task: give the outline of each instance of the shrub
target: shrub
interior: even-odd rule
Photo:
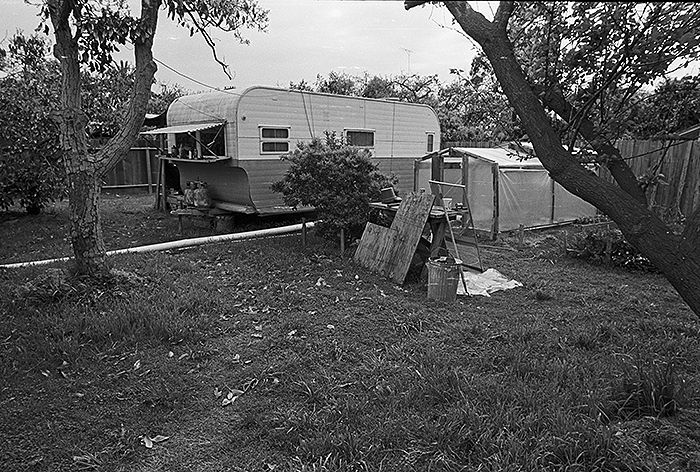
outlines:
[[[0,209],[6,209],[18,203],[31,214],[38,214],[46,204],[63,197],[65,188],[65,170],[61,161],[62,153],[57,122],[52,118],[58,109],[60,74],[57,62],[45,59],[50,50],[49,45],[44,38],[36,35],[26,38],[19,33],[9,41],[5,75],[0,81],[0,108],[2,115],[0,122]]]
[[[0,151],[0,209],[7,209],[17,203],[30,214],[34,215],[39,214],[46,204],[61,198],[65,195],[65,171],[63,167],[54,156],[48,157],[37,152],[21,152],[13,154]]]
[[[372,213],[369,202],[378,200],[381,189],[392,184],[393,179],[380,173],[377,164],[373,163],[369,150],[347,145],[337,138],[335,133],[326,133],[325,141],[317,138],[308,143],[300,142],[295,150],[282,158],[291,164],[283,180],[273,183],[272,190],[283,194],[284,202],[292,207],[313,206],[322,222],[318,227],[319,234],[330,239],[336,239],[340,229],[345,229],[346,239],[351,240],[360,237],[366,224],[371,218]]]
[[[643,256],[625,239],[620,230],[616,229],[599,229],[578,234],[569,240],[568,248],[573,256],[597,264],[609,264],[619,267],[653,272],[658,271],[650,261]]]

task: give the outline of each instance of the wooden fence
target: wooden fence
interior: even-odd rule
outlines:
[[[127,190],[134,189],[147,190],[149,194],[154,192],[157,180],[158,165],[157,148],[153,147],[144,146],[132,148],[124,159],[117,164],[107,175],[104,180],[103,189],[111,191],[118,190]]]
[[[678,211],[688,217],[700,203],[700,144],[697,140],[693,141],[659,141],[621,140],[616,143],[618,148],[632,170],[638,177],[657,170],[663,177],[658,185],[651,187],[648,193],[649,204],[658,214],[665,213],[677,214]],[[605,169],[601,174],[612,182],[612,177]]]

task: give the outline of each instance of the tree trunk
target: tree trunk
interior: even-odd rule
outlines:
[[[134,89],[125,116],[124,123],[118,131],[97,154],[89,153],[86,130],[87,118],[82,111],[79,36],[71,29],[71,23],[78,21],[72,15],[80,16],[80,6],[69,0],[48,0],[50,18],[55,31],[56,42],[54,54],[61,64],[62,78],[62,109],[59,115],[61,139],[69,186],[70,238],[75,258],[75,269],[77,274],[94,276],[107,271],[106,252],[100,224],[99,201],[104,175],[126,155],[136,138],[143,122],[156,67],[152,57],[152,46],[157,24],[157,16],[160,0],[141,0],[141,14],[136,31],[132,34],[135,58]]]
[[[92,171],[84,170],[71,173],[69,179],[70,238],[75,258],[75,270],[77,274],[95,276],[107,271],[105,246],[103,240],[100,220],[99,203],[101,188],[101,179],[97,179]]]
[[[700,211],[696,210],[688,221],[683,235],[676,235],[652,212],[639,199],[615,185],[606,181],[584,168],[562,145],[556,132],[550,125],[544,107],[530,86],[514,54],[513,47],[507,36],[506,27],[513,7],[511,2],[501,2],[493,22],[488,21],[465,2],[444,2],[464,31],[480,45],[493,67],[496,76],[511,104],[518,114],[540,160],[553,179],[569,191],[595,206],[615,221],[629,242],[661,271],[695,313],[700,316],[700,233]]]

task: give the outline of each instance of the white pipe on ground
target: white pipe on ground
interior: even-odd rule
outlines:
[[[197,238],[193,238],[149,245],[123,249],[107,251],[106,255],[110,256],[118,254],[151,252],[172,249],[177,249],[227,241],[250,239],[261,237],[279,235],[301,231],[304,224],[297,224],[288,226],[267,229]],[[0,268],[16,268],[48,264],[58,262],[70,261],[70,257],[52,259],[0,265]],[[305,222],[306,228],[313,228],[316,222]]]

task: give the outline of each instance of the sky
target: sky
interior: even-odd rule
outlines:
[[[230,35],[218,31],[212,33],[217,45],[217,55],[229,64],[233,77],[231,81],[215,61],[209,48],[201,37],[189,37],[189,31],[176,25],[161,13],[154,49],[154,57],[161,62],[155,80],[168,84],[179,84],[189,90],[198,91],[213,88],[234,87],[241,90],[254,85],[265,85],[285,87],[303,80],[313,84],[318,74],[327,77],[330,71],[358,76],[369,75],[394,76],[406,73],[425,75],[437,74],[444,83],[452,80],[449,72],[451,68],[468,69],[476,50],[472,42],[453,25],[446,9],[431,5],[406,11],[402,1],[334,0],[258,0],[260,6],[270,11],[266,33],[243,29],[243,36],[250,41],[249,45],[240,44]],[[18,28],[30,34],[38,23],[38,7],[26,4],[23,0],[0,0],[0,38],[12,36]],[[491,8],[489,2],[473,2],[488,16]],[[117,59],[128,60],[133,56],[126,49]]]

